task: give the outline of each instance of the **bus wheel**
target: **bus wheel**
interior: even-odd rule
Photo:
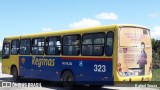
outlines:
[[[74,77],[72,73],[73,72],[68,71],[65,71],[62,75],[62,84],[64,87],[68,87],[69,88],[73,87],[74,83]]]
[[[18,81],[20,79],[18,75],[18,72],[16,67],[13,67],[12,70],[13,79],[14,81]]]

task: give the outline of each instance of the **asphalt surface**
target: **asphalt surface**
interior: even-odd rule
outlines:
[[[101,88],[95,88],[87,86],[76,86],[73,88],[67,88],[61,87],[63,86],[59,83],[57,83],[49,81],[41,80],[29,79],[23,78],[18,82],[14,82],[12,78],[12,75],[2,74],[1,69],[1,62],[0,65],[0,90],[160,90],[160,88],[156,88],[142,87],[136,87],[124,85],[108,86],[104,86]],[[7,88],[7,86],[2,86],[2,84],[6,83],[6,82],[10,84]],[[30,86],[26,87],[27,86],[22,86],[24,85],[28,84],[26,85],[30,84]],[[37,87],[34,87],[33,83],[34,85],[36,82]],[[15,86],[13,87],[9,87],[10,85]],[[42,87],[39,87],[40,86]]]

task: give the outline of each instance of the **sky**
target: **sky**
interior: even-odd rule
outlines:
[[[131,0],[98,0],[0,0],[0,49],[2,48],[2,44],[4,37],[9,36],[21,35],[52,31],[56,31],[61,30],[77,28],[89,27],[102,25],[119,24],[136,24],[145,26],[151,29],[151,32],[152,38],[159,39],[160,39],[160,9],[159,11],[160,5],[159,6],[160,1],[158,0]]]

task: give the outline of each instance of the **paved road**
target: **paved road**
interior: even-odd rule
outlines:
[[[57,83],[46,81],[42,80],[38,80],[38,82],[42,84],[42,87],[22,87],[24,88],[20,87],[0,87],[0,90],[69,90],[69,89],[61,87],[61,85]],[[100,89],[92,88],[88,86],[78,86],[74,88],[70,89],[73,90],[160,90],[160,88],[156,88],[140,87],[130,87],[122,85],[118,85],[116,86],[105,86]],[[24,79],[26,78],[23,79],[19,82],[13,82],[12,77],[12,75],[2,74],[1,69],[1,62],[0,64],[0,86],[2,86],[1,84],[5,82],[20,83],[27,83],[34,82],[36,81],[37,83],[37,80],[29,79]]]

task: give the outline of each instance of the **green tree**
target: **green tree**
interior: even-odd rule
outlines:
[[[152,39],[152,55],[153,65],[153,69],[157,69],[160,68],[160,40]]]
[[[0,57],[2,57],[2,51],[0,51]]]

